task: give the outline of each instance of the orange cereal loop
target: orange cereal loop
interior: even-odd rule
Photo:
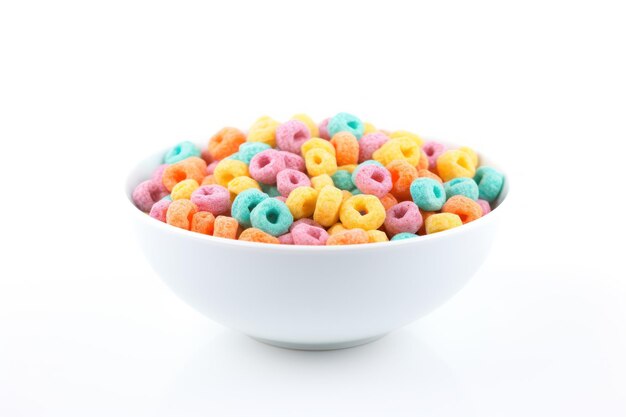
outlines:
[[[214,175],[209,175],[203,179],[201,186],[202,185],[212,185],[217,184],[217,181],[215,179]]]
[[[230,127],[227,127],[222,129],[211,138],[208,145],[208,149],[214,159],[221,160],[233,154],[238,151],[240,145],[246,141],[246,135],[238,129]]]
[[[423,221],[422,225],[417,232],[418,235],[426,235],[426,226],[425,226],[427,218],[433,215],[438,213],[436,212],[423,211],[422,209],[419,210],[422,216]]]
[[[455,214],[459,216],[463,224],[468,223],[482,217],[482,208],[478,203],[471,199],[462,195],[455,195],[447,200],[442,208],[442,212]]]
[[[350,191],[344,190],[342,190],[342,203],[346,201],[348,199],[352,197],[353,195]]]
[[[196,205],[189,200],[183,199],[180,200],[172,201],[167,210],[166,215],[166,223],[189,231],[190,229],[194,214],[198,211]]]
[[[190,230],[196,232],[204,234],[209,235],[213,234],[215,217],[211,212],[201,211],[194,214],[192,218]]]
[[[214,227],[213,236],[231,239],[237,239],[239,225],[236,219],[228,216],[217,216],[214,222]]]
[[[416,172],[418,173],[418,177],[426,178],[430,178],[435,180],[441,183],[443,183],[442,179],[436,174],[427,169],[420,169]]]
[[[389,193],[384,196],[380,198],[380,200],[384,207],[386,211],[390,208],[398,203],[397,199],[390,193]]]
[[[357,164],[358,163],[359,149],[359,145],[355,136],[348,132],[339,132],[332,137],[331,142],[336,151],[337,166]]]
[[[385,167],[390,171],[393,186],[390,192],[398,201],[404,201],[411,200],[410,188],[411,184],[418,176],[417,169],[405,160],[394,160]]]
[[[337,233],[330,236],[327,241],[326,245],[340,245],[363,244],[369,242],[369,236],[367,232],[362,229],[356,228]]]
[[[271,243],[278,244],[280,243],[279,239],[259,229],[255,228],[248,228],[243,231],[239,237],[239,240],[263,243]]]
[[[192,179],[201,184],[206,175],[206,163],[203,159],[195,157],[190,157],[169,166],[163,171],[162,181],[163,185],[171,192],[175,185],[187,179]]]

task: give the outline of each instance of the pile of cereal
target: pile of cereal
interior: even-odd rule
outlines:
[[[391,132],[380,130],[348,113],[340,113],[317,124],[307,115],[298,114],[284,124],[264,116],[253,124],[247,133],[232,127],[223,128],[210,139],[207,149],[202,150],[190,142],[181,142],[164,155],[163,162],[149,179],[138,185],[132,194],[135,205],[155,219],[183,229],[218,237],[266,243],[306,245],[341,245],[379,242],[412,238],[457,227],[486,215],[503,187],[504,175],[493,168],[479,165],[478,155],[470,148],[449,149],[437,142],[425,142],[416,134],[401,130]]]

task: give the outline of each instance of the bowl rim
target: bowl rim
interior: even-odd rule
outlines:
[[[479,227],[485,223],[493,220],[495,216],[499,216],[502,206],[507,206],[510,198],[510,176],[496,164],[492,163],[490,158],[487,166],[493,167],[505,175],[505,183],[500,194],[501,200],[498,204],[488,215],[458,227],[428,235],[423,235],[413,238],[391,241],[350,245],[295,245],[277,244],[243,241],[236,239],[228,239],[206,235],[172,226],[151,217],[137,208],[132,200],[132,190],[137,184],[130,181],[135,170],[146,161],[157,158],[167,152],[171,148],[169,147],[157,152],[154,152],[133,165],[128,171],[125,177],[124,191],[126,204],[132,214],[142,221],[148,221],[150,225],[179,236],[199,240],[209,244],[222,245],[258,250],[303,252],[324,252],[374,250],[403,245],[420,245],[435,240],[440,240],[458,234],[469,232],[474,228]],[[450,148],[460,147],[450,142],[428,138],[424,138],[424,142],[435,141],[443,144]],[[480,159],[484,158],[483,154],[477,152]]]

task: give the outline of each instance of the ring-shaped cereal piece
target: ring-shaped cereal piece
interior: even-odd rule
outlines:
[[[215,217],[212,213],[203,211],[199,211],[194,214],[192,218],[190,230],[196,232],[208,235],[213,235]]]
[[[330,142],[336,150],[336,162],[338,166],[346,165],[357,164],[359,157],[359,143],[356,137],[352,134],[348,132],[337,132],[332,138]]]
[[[308,127],[302,122],[298,120],[290,120],[282,124],[276,129],[276,142],[279,149],[285,151],[300,155],[302,144],[311,138],[311,134]]]
[[[479,194],[479,198],[489,202],[495,201],[499,195],[504,185],[504,175],[498,171],[490,167],[484,166],[477,169],[476,174],[474,177],[474,181],[478,184]]]
[[[446,195],[445,190],[442,184],[430,178],[417,178],[412,183],[410,187],[410,193],[414,202],[420,209],[428,211],[435,211],[440,210],[446,200]]]
[[[266,144],[273,148],[276,146],[276,130],[280,123],[268,116],[262,116],[251,126],[248,132],[247,139],[248,142],[258,142]]]
[[[338,222],[340,209],[343,201],[343,195],[342,190],[328,184],[319,191],[313,215],[313,220],[325,227],[330,227],[334,225]]]
[[[301,149],[301,155],[304,156],[312,149],[316,148],[320,148],[324,149],[330,153],[336,156],[336,151],[334,146],[328,140],[320,139],[322,138],[313,137],[302,144]]]
[[[386,168],[391,173],[392,188],[390,192],[394,197],[400,201],[408,200],[411,198],[410,189],[412,183],[418,176],[418,170],[406,160],[394,160],[387,165]]]
[[[228,216],[217,216],[214,222],[214,227],[213,236],[218,237],[230,239],[237,239],[237,234],[239,229],[239,225],[236,219]]]
[[[342,190],[350,190],[354,189],[355,185],[352,180],[352,176],[350,172],[342,169],[339,169],[331,176],[332,182],[336,187]]]
[[[370,164],[371,165],[364,166],[360,168],[356,176],[355,186],[363,193],[373,195],[379,198],[384,196],[391,191],[393,186],[391,173],[385,168]]]
[[[234,159],[239,160],[247,164],[250,164],[250,162],[255,155],[272,147],[264,143],[260,142],[246,142],[241,144],[238,152],[229,156],[230,159]]]
[[[291,192],[295,189],[299,187],[307,187],[311,186],[311,181],[307,175],[299,171],[291,169],[285,169],[278,173],[276,179],[278,192],[284,197],[288,197]]]
[[[228,190],[230,194],[230,200],[232,201],[242,192],[248,189],[256,189],[261,191],[260,185],[253,179],[249,177],[245,176],[240,176],[235,178],[228,183]]]
[[[231,216],[238,221],[238,223],[244,227],[251,227],[251,213],[257,205],[266,199],[270,198],[268,195],[254,188],[250,188],[240,193],[234,200],[231,207]]]
[[[200,186],[196,180],[192,179],[187,179],[182,181],[175,185],[171,192],[171,198],[173,201],[181,199],[185,199],[190,200],[193,192],[197,190]]]
[[[318,195],[319,194],[314,188],[307,186],[299,187],[291,191],[285,202],[293,217],[296,220],[309,217],[314,213],[316,207]]]
[[[166,214],[170,204],[171,204],[171,200],[162,199],[155,203],[150,210],[149,216],[162,222],[166,222]]]
[[[214,159],[221,160],[233,154],[238,151],[240,145],[246,141],[246,135],[238,129],[231,127],[225,127],[219,131],[209,140],[208,149]]]
[[[227,187],[229,182],[234,179],[241,176],[249,176],[248,166],[244,162],[232,159],[224,159],[219,162],[215,168],[213,175],[217,183],[218,184],[224,187]]]
[[[164,186],[170,191],[174,188],[175,185],[181,181],[188,179],[193,179],[201,184],[206,175],[206,171],[207,167],[206,163],[203,159],[196,157],[190,157],[186,159],[170,165],[163,171],[162,180]]]
[[[483,208],[475,201],[462,195],[455,195],[447,200],[442,208],[442,212],[447,213],[452,213],[458,215],[464,225],[483,216]]]
[[[251,159],[249,167],[250,176],[260,183],[267,184],[276,184],[276,177],[279,172],[286,168],[285,159],[279,152],[274,149],[268,149],[257,154]]]
[[[328,232],[322,228],[302,223],[293,228],[291,233],[293,240],[294,244],[301,245],[325,245],[329,237]]]
[[[180,199],[172,202],[167,209],[166,218],[166,223],[186,230],[190,230],[193,215],[198,211],[196,205],[189,200]]]
[[[438,174],[445,183],[455,178],[464,177],[472,178],[475,174],[475,168],[471,156],[466,152],[459,150],[449,150],[438,156],[436,164]]]
[[[275,237],[287,233],[294,219],[289,209],[285,203],[279,200],[272,198],[267,198],[259,203],[251,212],[250,219],[252,226],[261,230]]]
[[[390,208],[386,212],[386,216],[384,224],[386,232],[391,236],[401,233],[416,233],[422,225],[422,217],[418,207],[412,202],[408,201],[404,201]]]
[[[215,184],[213,185],[203,185],[193,192],[190,199],[197,207],[199,211],[207,211],[216,216],[226,213],[229,211],[231,203],[229,191],[225,187]]]
[[[446,194],[447,199],[457,195],[462,195],[473,200],[477,200],[479,196],[479,187],[473,179],[469,178],[456,178],[443,184]]]
[[[377,229],[382,226],[385,220],[386,214],[384,207],[378,198],[372,195],[355,195],[346,200],[342,205],[340,211],[340,219],[342,224],[349,229],[359,228],[367,231]]]
[[[305,159],[306,169],[310,177],[326,174],[331,175],[335,173],[337,169],[337,162],[335,156],[326,150],[319,148],[314,148],[307,152]]]
[[[347,132],[353,135],[358,140],[363,136],[364,130],[363,122],[357,117],[348,113],[342,112],[331,118],[327,126],[328,133],[331,138],[340,132]]]
[[[200,149],[193,143],[189,141],[185,141],[176,145],[167,152],[164,157],[163,162],[166,164],[172,164],[183,160],[189,157],[200,157],[201,153]]]
[[[426,234],[431,234],[451,229],[452,228],[458,227],[463,224],[459,216],[455,214],[451,213],[438,213],[430,215],[426,220],[425,223]]]
[[[132,199],[137,208],[144,212],[149,212],[155,203],[159,201],[164,197],[168,195],[168,191],[162,185],[151,179],[144,181],[135,187],[132,193]]]

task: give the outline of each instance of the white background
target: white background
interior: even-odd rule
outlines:
[[[0,416],[392,416],[626,416],[626,293],[624,253],[626,103],[625,14],[620,1],[430,2],[408,6],[389,0],[382,2],[256,2],[4,1],[0,5],[0,237],[2,241],[0,291]],[[345,110],[383,127],[411,129],[423,135],[473,146],[507,166],[512,188],[510,207],[489,260],[466,288],[441,309],[375,343],[350,350],[317,353],[290,351],[265,346],[209,321],[182,303],[160,282],[141,255],[128,226],[122,192],[126,169],[146,154],[182,140],[205,140],[225,124],[246,127],[262,113],[284,120],[301,111],[319,119]]]

